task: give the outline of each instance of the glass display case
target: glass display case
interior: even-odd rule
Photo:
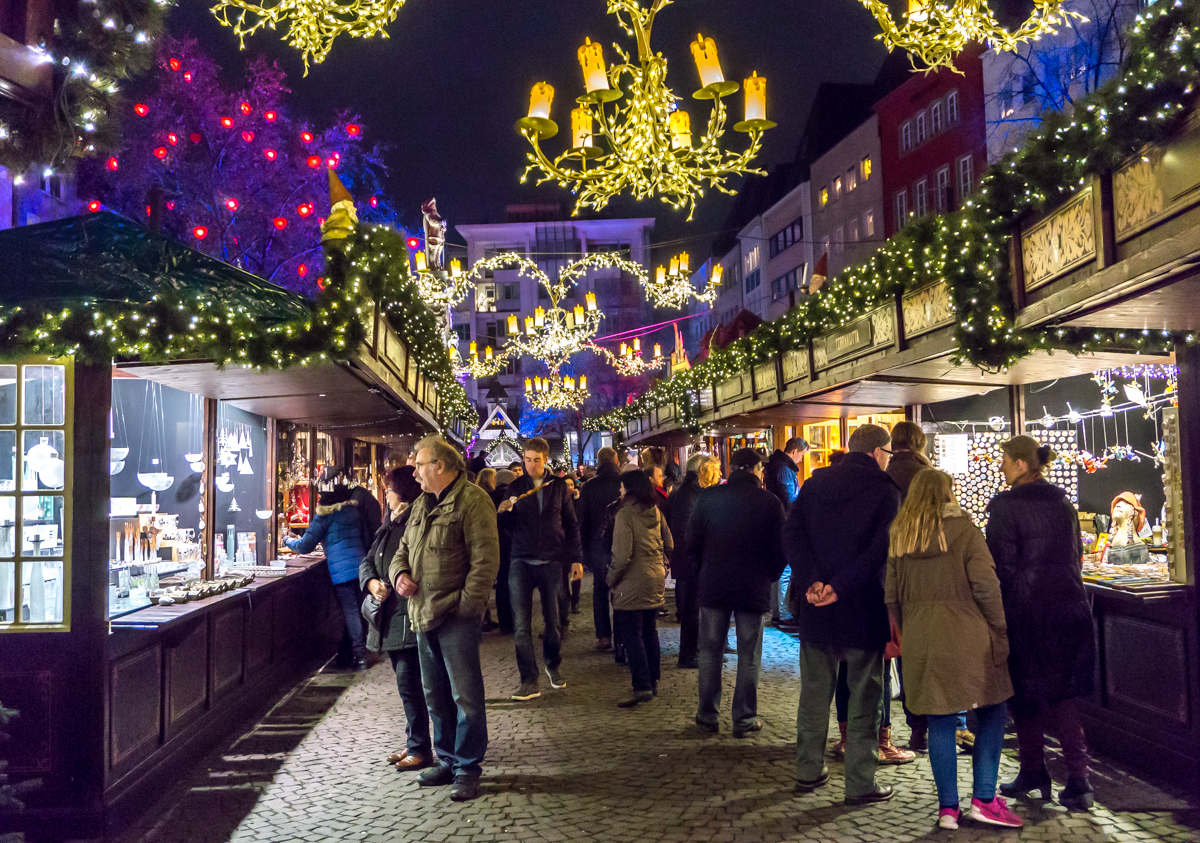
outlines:
[[[267,419],[220,401],[218,408],[216,437],[214,517],[215,527],[213,560],[218,575],[228,566],[267,565],[275,556],[271,543],[273,535],[274,491],[268,472],[267,447]]]

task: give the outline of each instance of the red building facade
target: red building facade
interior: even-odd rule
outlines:
[[[917,74],[876,103],[880,132],[885,231],[887,238],[916,217],[955,210],[978,189],[979,180],[987,165],[985,102],[981,56],[984,48],[975,45],[961,53],[955,64],[961,75],[944,68],[927,75]]]

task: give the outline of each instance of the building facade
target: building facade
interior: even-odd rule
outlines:
[[[845,268],[858,262],[877,248],[885,238],[883,226],[884,187],[880,171],[881,150],[879,116],[872,115],[824,154],[814,161],[811,167],[812,241],[812,257],[818,262],[823,254],[828,256],[828,278],[832,279]]]

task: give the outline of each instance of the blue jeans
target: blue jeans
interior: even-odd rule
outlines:
[[[358,581],[356,579],[333,585],[335,597],[342,612],[345,624],[345,633],[342,644],[344,646],[348,640],[354,659],[361,659],[367,656],[364,622],[361,612],[363,598]]]
[[[479,618],[451,615],[433,630],[417,633],[421,674],[424,685],[426,703],[433,728],[433,743],[441,764],[452,768],[454,772],[479,777],[488,742],[484,686],[480,663],[481,626]]]
[[[561,645],[558,604],[562,587],[561,565],[557,563],[534,564],[513,559],[510,567],[509,582],[514,618],[514,634],[517,660],[522,684],[538,682],[538,667],[532,639],[532,596],[535,589],[539,592],[544,623],[543,654],[547,668],[557,668],[561,663]]]
[[[995,797],[1006,719],[1006,703],[976,708],[977,726],[972,763],[974,797],[987,802]],[[928,715],[928,752],[938,794],[939,807],[959,808],[959,796],[957,786],[957,757],[956,734],[962,714]]]
[[[757,712],[757,686],[760,677],[763,635],[763,613],[749,612],[701,607],[699,613],[699,670],[698,685],[699,701],[696,720],[712,725],[718,722],[722,691],[722,662],[731,616],[735,621],[737,646],[737,672],[732,708],[732,720],[735,729],[747,727],[754,722]]]
[[[610,590],[606,582],[606,567],[593,567],[593,606],[595,633],[598,640],[606,638],[613,639],[613,630],[610,612]]]
[[[643,692],[656,689],[660,674],[661,654],[656,625],[658,609],[629,611],[623,610],[613,610],[613,623],[624,643],[634,691]]]
[[[402,702],[406,720],[406,747],[409,753],[431,760],[432,756],[429,716],[422,682],[419,649],[414,647],[404,649],[387,651],[395,671],[398,689]]]

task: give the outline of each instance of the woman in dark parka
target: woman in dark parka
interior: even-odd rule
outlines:
[[[1042,474],[1055,456],[1049,447],[1024,434],[1003,443],[1002,471],[1011,488],[998,494],[989,504],[986,537],[1000,581],[1010,644],[1009,669],[1015,692],[1011,706],[1018,734],[1021,769],[1016,780],[1000,787],[1005,796],[1020,796],[1037,789],[1044,800],[1051,797],[1051,781],[1044,762],[1045,714],[1056,724],[1068,770],[1068,785],[1057,797],[1067,807],[1085,809],[1092,805],[1086,742],[1075,699],[1093,690],[1095,643],[1091,608],[1081,577],[1082,544],[1077,512],[1064,490],[1049,483]]]

